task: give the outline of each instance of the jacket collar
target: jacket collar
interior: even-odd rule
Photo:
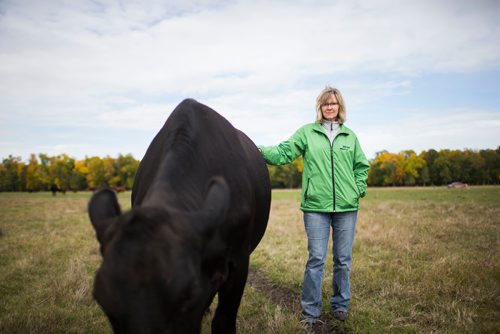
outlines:
[[[321,133],[326,135],[326,134],[323,127],[321,123],[316,122],[313,126],[313,130]],[[340,126],[339,132],[338,130],[337,136],[340,134],[344,134],[348,135],[349,133],[347,127],[342,124]]]

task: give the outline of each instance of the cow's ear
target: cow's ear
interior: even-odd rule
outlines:
[[[230,203],[230,191],[228,185],[223,177],[214,177],[209,181],[207,194],[204,201],[203,208],[204,217],[207,217],[207,221],[202,225],[202,232],[206,234],[210,234],[214,232],[219,224],[225,219]]]
[[[121,210],[114,191],[108,188],[104,188],[94,193],[88,205],[88,210],[90,219],[102,248],[103,244],[103,237],[106,230],[113,222],[114,218],[121,215]]]

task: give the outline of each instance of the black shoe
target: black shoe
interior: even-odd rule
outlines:
[[[347,312],[341,311],[336,311],[334,312],[333,313],[333,318],[335,319],[343,322],[346,321],[347,316]]]

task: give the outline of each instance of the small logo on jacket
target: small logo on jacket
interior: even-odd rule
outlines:
[[[339,148],[342,150],[349,150],[352,148],[350,146],[344,145]]]

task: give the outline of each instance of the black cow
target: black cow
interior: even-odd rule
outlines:
[[[218,304],[212,323],[212,333],[234,333],[236,329],[236,318],[247,277],[250,254],[259,243],[266,229],[270,207],[270,185],[268,172],[264,160],[253,142],[212,109],[189,98],[177,106],[160,131],[153,140],[140,164],[132,190],[132,210],[122,214],[114,192],[109,189],[100,190],[94,194],[89,204],[89,215],[100,244],[103,261],[96,275],[93,295],[108,317],[115,333],[199,333],[203,316],[218,292]]]
[[[54,183],[52,183],[50,187],[50,190],[53,196],[56,196],[57,192],[58,191],[60,190],[58,186]]]

